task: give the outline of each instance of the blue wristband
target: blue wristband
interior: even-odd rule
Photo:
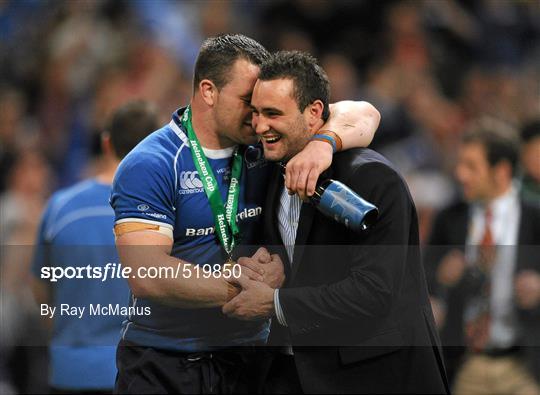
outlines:
[[[311,140],[324,140],[328,142],[332,145],[333,151],[334,154],[337,150],[336,142],[334,138],[332,136],[320,134],[315,134],[312,138]]]

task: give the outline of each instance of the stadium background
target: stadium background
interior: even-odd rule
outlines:
[[[381,112],[382,122],[372,145],[398,165],[408,181],[420,214],[421,236],[425,242],[434,213],[460,195],[452,175],[458,140],[469,122],[485,114],[496,117],[519,128],[540,115],[540,2],[535,0],[347,1],[304,0],[290,1],[90,1],[0,0],[0,245],[32,245],[40,215],[49,194],[98,171],[99,134],[112,111],[126,101],[141,97],[157,104],[162,122],[167,122],[172,111],[190,99],[192,67],[200,44],[205,37],[225,32],[240,32],[258,40],[269,49],[302,49],[317,55],[332,83],[332,102],[345,99],[368,100]],[[44,335],[28,285],[31,247],[14,260],[1,259],[0,389],[10,387],[21,392],[40,392],[46,389],[46,355],[41,347],[16,347]]]

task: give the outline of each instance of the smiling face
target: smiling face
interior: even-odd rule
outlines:
[[[282,78],[268,81],[258,80],[255,85],[251,102],[253,113],[253,126],[257,134],[261,139],[266,159],[272,161],[286,161],[302,150],[312,136],[311,126],[315,119],[312,106],[308,105],[302,113],[294,97],[294,84],[292,79]]]
[[[239,58],[235,62],[230,71],[228,82],[218,91],[215,104],[215,118],[217,129],[221,135],[238,144],[253,144],[257,142],[257,137],[252,127],[252,111],[250,106],[250,102],[253,90],[259,71],[259,67],[243,58]]]

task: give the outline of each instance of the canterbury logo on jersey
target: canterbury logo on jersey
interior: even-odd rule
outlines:
[[[180,188],[178,192],[180,194],[187,194],[200,193],[204,191],[202,181],[200,180],[198,172],[195,170],[193,171],[183,171],[180,173],[179,180]],[[228,173],[230,173],[230,169],[226,167],[215,170],[217,174],[223,174],[223,180],[226,181],[228,180]]]
[[[179,178],[180,188],[178,192],[180,194],[187,194],[198,193],[203,192],[203,185],[200,179],[197,171],[181,171]]]

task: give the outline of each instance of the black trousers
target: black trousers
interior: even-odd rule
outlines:
[[[261,378],[258,388],[258,393],[271,394],[301,394],[303,393],[296,366],[293,356],[284,354],[278,351],[273,351],[271,355],[267,354],[268,361],[266,371]]]
[[[183,394],[217,394],[248,393],[254,391],[256,383],[255,361],[257,357],[255,348],[247,347],[242,347],[214,352],[186,353],[156,349],[148,347],[138,346],[122,340],[117,349],[117,366],[118,370],[114,394],[164,394],[168,393]]]

